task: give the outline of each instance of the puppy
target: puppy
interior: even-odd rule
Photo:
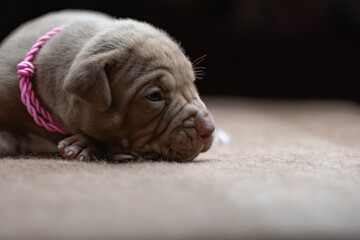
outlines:
[[[59,151],[62,156],[68,159],[90,160],[105,154],[128,154],[137,157],[153,159],[159,158],[180,161],[191,161],[200,153],[208,150],[212,143],[215,126],[211,115],[200,98],[194,84],[195,78],[193,66],[177,43],[164,32],[146,23],[128,19],[115,20],[104,14],[87,11],[67,11],[48,14],[21,25],[3,41],[0,47],[0,154],[5,155],[26,154],[39,149],[43,152],[53,153]],[[47,110],[59,125],[68,130],[69,134],[62,134],[48,131],[35,123],[20,100],[19,83],[16,66],[25,56],[37,39],[52,29],[65,24],[71,24],[44,42],[32,61],[36,70],[31,80],[35,94],[43,108]],[[41,145],[34,148],[34,139]]]

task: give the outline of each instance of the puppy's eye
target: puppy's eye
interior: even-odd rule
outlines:
[[[147,99],[151,101],[159,101],[163,100],[163,99],[160,92],[155,92],[145,97],[147,98]]]

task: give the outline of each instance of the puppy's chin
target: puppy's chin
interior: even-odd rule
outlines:
[[[212,134],[208,140],[204,142],[204,146],[202,150],[201,149],[201,153],[207,152],[211,147],[213,143],[214,139],[214,134]]]

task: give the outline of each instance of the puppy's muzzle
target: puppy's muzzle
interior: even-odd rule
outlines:
[[[210,113],[206,110],[202,110],[198,111],[195,117],[195,128],[198,134],[201,138],[204,143],[204,147],[202,148],[201,152],[204,152],[208,150],[211,146],[213,139],[213,134],[215,130],[215,125],[212,117]]]

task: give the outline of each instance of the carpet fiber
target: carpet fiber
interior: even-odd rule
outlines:
[[[213,115],[218,128],[226,131],[232,137],[229,145],[216,145],[207,153],[200,155],[194,162],[183,164],[179,163],[136,161],[97,163],[69,162],[56,157],[49,159],[41,157],[7,158],[0,159],[0,239],[192,239],[287,238],[360,238],[360,106],[346,102],[292,102],[260,101],[241,99],[222,99],[210,98],[205,100]]]

